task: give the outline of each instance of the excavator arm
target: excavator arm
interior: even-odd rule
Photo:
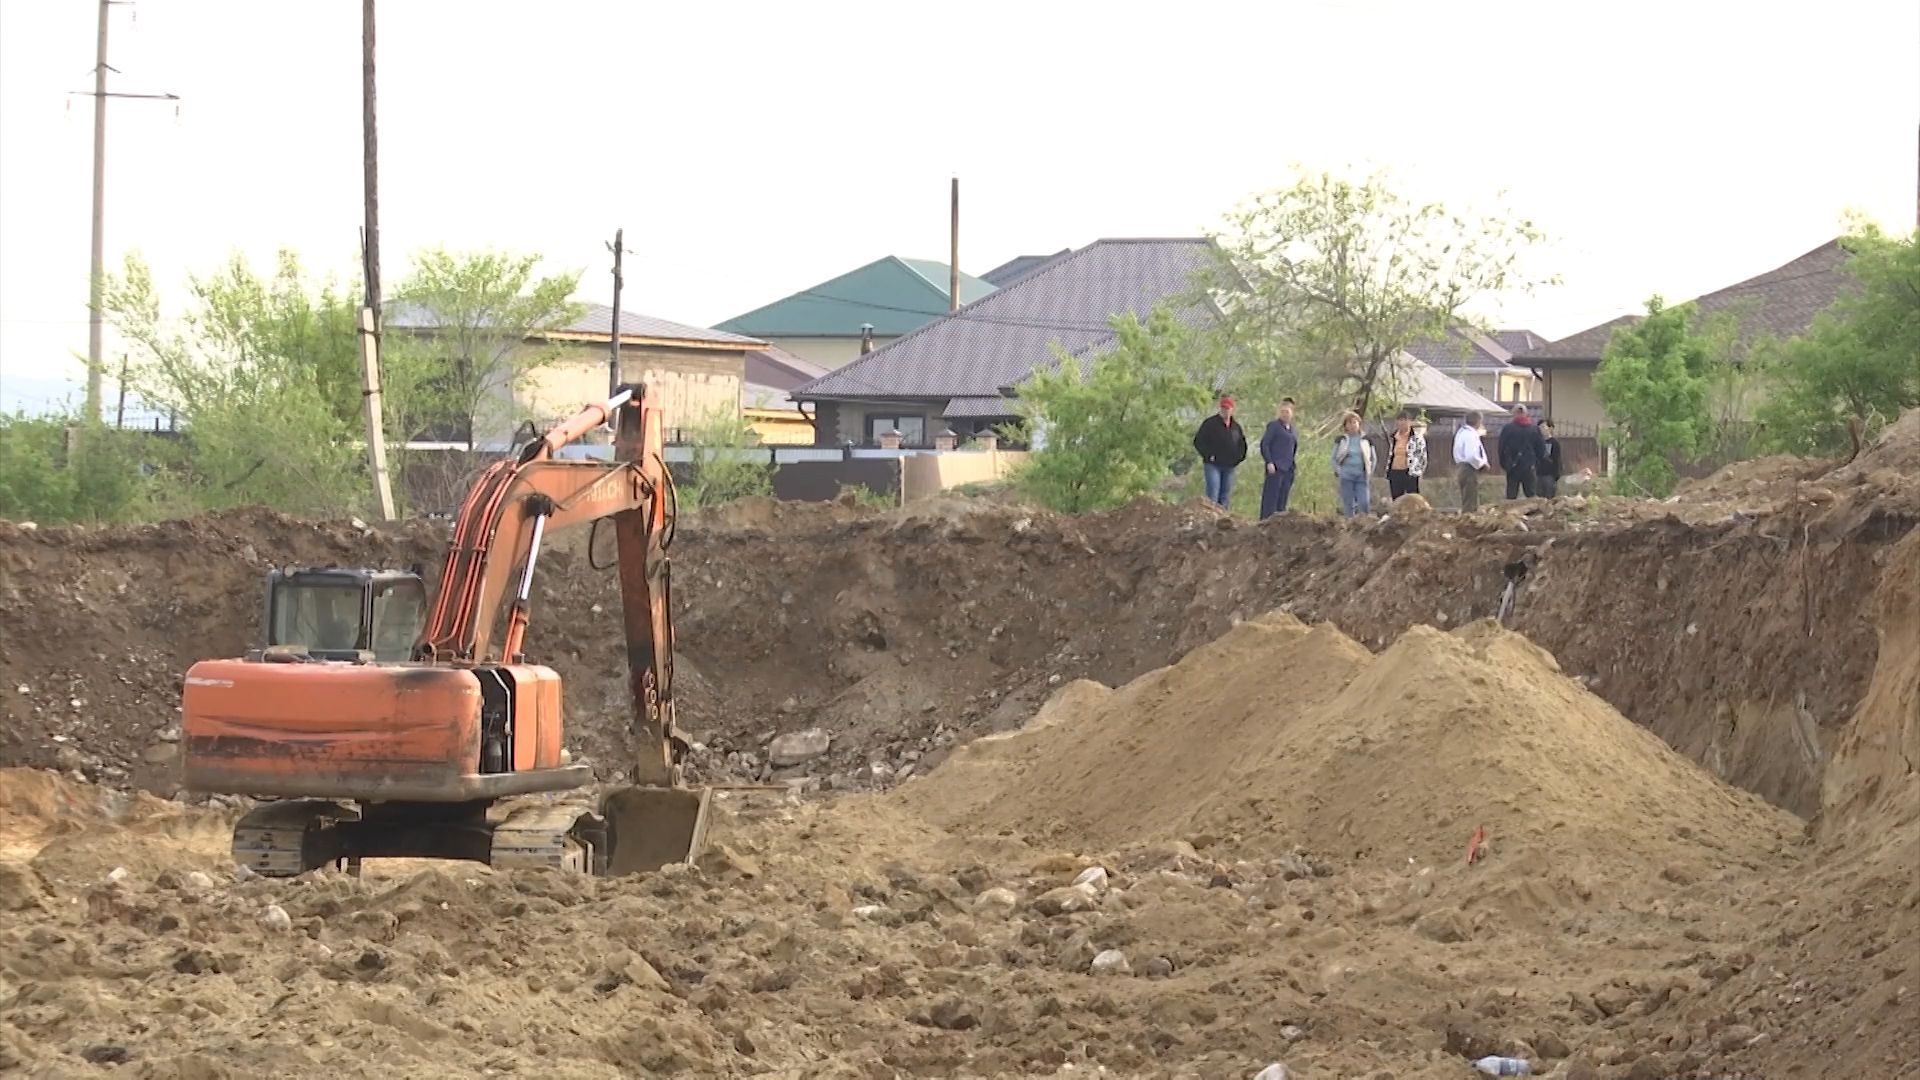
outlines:
[[[663,454],[663,426],[659,410],[646,403],[644,386],[629,384],[604,403],[591,404],[526,447],[517,457],[493,464],[468,493],[456,520],[441,580],[414,655],[418,661],[519,662],[529,620],[531,582],[547,532],[612,518],[616,538],[619,582],[630,682],[635,783],[662,786],[677,782],[672,686],[673,630],[670,611],[671,570],[666,553],[673,539],[676,502]],[[555,456],[559,450],[605,422],[615,426],[615,461],[564,460]]]

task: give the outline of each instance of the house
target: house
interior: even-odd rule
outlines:
[[[1104,239],[1045,261],[978,299],[794,390],[793,398],[814,405],[820,445],[877,444],[883,433],[898,430],[907,445],[927,445],[944,429],[966,436],[1016,418],[1004,391],[1056,357],[1055,348],[1080,356],[1104,349],[1115,336],[1109,319],[1125,312],[1144,317],[1158,304],[1190,294],[1193,274],[1211,258],[1211,242],[1203,238]]]
[[[1742,348],[1762,338],[1786,339],[1799,335],[1852,284],[1844,269],[1848,254],[1836,239],[1765,273],[1693,300],[1703,315],[1726,313],[1735,320]],[[1587,425],[1597,429],[1604,425],[1605,414],[1594,392],[1593,381],[1608,342],[1617,330],[1635,324],[1642,316],[1626,315],[1515,355],[1514,362],[1542,374],[1546,414],[1564,424]]]
[[[1421,360],[1416,356],[1403,354],[1393,373],[1398,393],[1405,407],[1416,409],[1435,419],[1446,418],[1457,419],[1473,412],[1480,412],[1485,419],[1492,421],[1504,415],[1508,408],[1482,394],[1445,369]]]
[[[1509,341],[1532,348],[1546,344],[1545,340],[1527,330],[1504,330],[1486,334],[1468,327],[1454,327],[1438,339],[1416,343],[1407,350],[1414,357],[1484,397],[1509,406],[1514,403],[1538,401],[1539,382],[1530,370],[1511,363],[1513,352]]]
[[[888,256],[715,325],[717,330],[756,338],[818,365],[833,369],[907,334],[949,313],[950,267],[944,262]],[[959,283],[961,303],[969,303],[993,292],[993,285],[962,273]]]
[[[700,328],[624,311],[619,320],[621,381],[646,383],[650,397],[662,406],[668,430],[692,427],[719,409],[732,413],[742,406],[747,355],[768,346],[765,342],[742,335]],[[515,348],[554,353],[509,386],[504,380],[491,385],[471,431],[452,436],[476,449],[501,450],[513,445],[516,433],[529,421],[539,430],[578,410],[582,403],[603,399],[608,389],[608,361],[612,345],[612,308],[595,304],[564,325],[529,337]],[[432,314],[403,302],[388,305],[385,322],[387,330],[433,335]]]

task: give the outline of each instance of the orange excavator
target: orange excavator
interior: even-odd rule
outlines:
[[[454,527],[438,589],[430,597],[418,573],[332,568],[274,571],[268,579],[264,646],[239,659],[203,660],[190,668],[183,685],[184,783],[190,790],[267,797],[235,824],[235,860],[263,876],[289,877],[334,864],[356,871],[367,858],[453,858],[506,867],[542,866],[593,874],[630,873],[692,859],[703,842],[712,791],[684,787],[681,760],[687,747],[674,727],[670,549],[677,502],[662,451],[662,418],[638,384],[571,417],[484,473],[466,495]],[[592,770],[565,750],[560,677],[523,656],[533,576],[547,532],[612,519],[629,673],[633,783],[593,802],[563,795],[591,784]],[[605,423],[615,430],[613,461],[561,458],[559,450]]]

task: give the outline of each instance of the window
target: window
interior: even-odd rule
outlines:
[[[424,588],[419,581],[400,581],[383,586],[375,595],[373,603],[373,649],[376,661],[391,662],[407,660],[422,627],[424,608]]]
[[[902,435],[904,445],[924,445],[926,441],[925,420],[924,416],[882,416],[869,414],[867,418],[867,428],[868,442],[878,444],[882,435],[898,430]]]
[[[360,629],[362,589],[353,584],[331,585],[282,585],[276,591],[273,607],[273,644],[304,646],[312,653],[350,651],[357,649]]]

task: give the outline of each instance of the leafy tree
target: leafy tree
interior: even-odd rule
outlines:
[[[1519,268],[1522,250],[1542,236],[1529,222],[1490,216],[1471,220],[1435,204],[1414,204],[1392,191],[1378,174],[1358,183],[1321,172],[1306,175],[1290,188],[1260,195],[1230,215],[1226,232],[1217,237],[1217,263],[1201,274],[1201,285],[1225,310],[1220,324],[1230,384],[1295,396],[1312,414],[1343,405],[1372,416],[1386,399],[1399,397],[1396,360],[1411,344],[1443,336],[1450,327],[1471,323],[1463,309],[1478,298],[1534,283]]]
[[[394,396],[415,406],[402,414],[402,424],[414,435],[443,426],[455,437],[469,442],[477,425],[492,418],[493,402],[523,385],[529,373],[557,358],[557,351],[528,342],[577,318],[581,307],[568,300],[580,280],[578,272],[534,279],[539,256],[490,252],[452,253],[436,248],[416,254],[410,275],[400,283],[385,321],[383,367],[388,353],[409,358],[406,364],[394,362],[391,382],[404,391]]]
[[[1775,344],[1764,353],[1769,395],[1757,413],[1771,447],[1797,453],[1830,453],[1845,450],[1851,444],[1850,421],[1868,435],[1909,408],[1920,407],[1920,234],[1897,239],[1866,225],[1846,241],[1852,257],[1845,266],[1860,287],[1842,298],[1799,338]]]
[[[164,462],[164,442],[145,433],[108,428],[78,415],[29,416],[20,413],[0,416],[0,519],[50,524],[118,522],[137,519],[146,512],[150,487],[146,464]]]
[[[123,274],[107,281],[103,305],[108,319],[134,349],[129,381],[150,404],[173,411],[184,424],[184,462],[163,476],[175,509],[190,511],[258,503],[293,512],[334,513],[358,503],[363,493],[357,347],[350,335],[352,303],[325,286],[310,286],[293,254],[282,252],[273,278],[262,279],[239,257],[215,276],[189,279],[190,308],[178,319],[164,316],[150,272],[138,255],[129,255]]]
[[[688,480],[679,487],[680,501],[688,508],[710,507],[750,496],[772,496],[772,465],[763,457],[743,452],[760,444],[758,437],[748,421],[735,410],[722,407],[707,414],[693,430],[693,463]]]
[[[1060,511],[1077,512],[1115,507],[1156,489],[1168,476],[1171,463],[1188,454],[1192,427],[1210,404],[1210,382],[1197,374],[1206,368],[1204,343],[1162,306],[1152,312],[1144,325],[1131,314],[1113,319],[1117,338],[1111,351],[1094,359],[1075,359],[1062,354],[1054,367],[1037,372],[1021,385],[1017,404],[1027,426],[1044,434],[1015,480],[1044,505]]]
[[[1619,457],[1619,480],[1628,489],[1658,498],[1670,494],[1677,480],[1674,462],[1697,454],[1709,429],[1708,378],[1713,366],[1713,339],[1694,330],[1692,304],[1666,308],[1658,295],[1648,301],[1646,318],[1613,334],[1594,379],[1594,389],[1611,422],[1606,434]]]

